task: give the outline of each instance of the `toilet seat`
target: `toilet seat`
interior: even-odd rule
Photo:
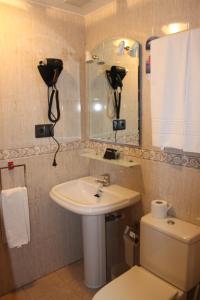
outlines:
[[[116,279],[111,282],[100,290],[93,298],[93,300],[128,300],[182,300],[184,296],[183,292],[168,283],[157,277],[143,268],[138,266],[134,266],[134,267]]]

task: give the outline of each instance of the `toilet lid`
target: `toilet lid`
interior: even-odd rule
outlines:
[[[134,267],[101,289],[93,298],[93,300],[128,300],[165,300],[180,299],[184,295],[181,291],[159,278],[154,275],[141,267],[135,266]]]

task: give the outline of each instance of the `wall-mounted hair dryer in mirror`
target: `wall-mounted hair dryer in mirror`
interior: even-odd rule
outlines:
[[[121,118],[120,117],[121,101],[121,96],[122,92],[123,82],[122,82],[127,73],[127,71],[124,67],[116,66],[112,66],[110,70],[106,70],[106,73],[108,81],[110,85],[114,91],[115,109],[115,114],[117,119]]]

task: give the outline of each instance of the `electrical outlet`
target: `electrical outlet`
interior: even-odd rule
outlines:
[[[35,137],[38,138],[50,137],[54,136],[53,124],[37,124],[39,125],[35,125]]]
[[[116,119],[118,120],[113,120],[113,131],[124,130],[126,129],[126,120],[124,119]]]

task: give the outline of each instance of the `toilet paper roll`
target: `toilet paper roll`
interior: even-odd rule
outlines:
[[[151,212],[153,217],[157,218],[162,219],[167,217],[168,210],[169,210],[171,206],[166,202],[168,201],[160,200],[155,200],[151,202]]]

